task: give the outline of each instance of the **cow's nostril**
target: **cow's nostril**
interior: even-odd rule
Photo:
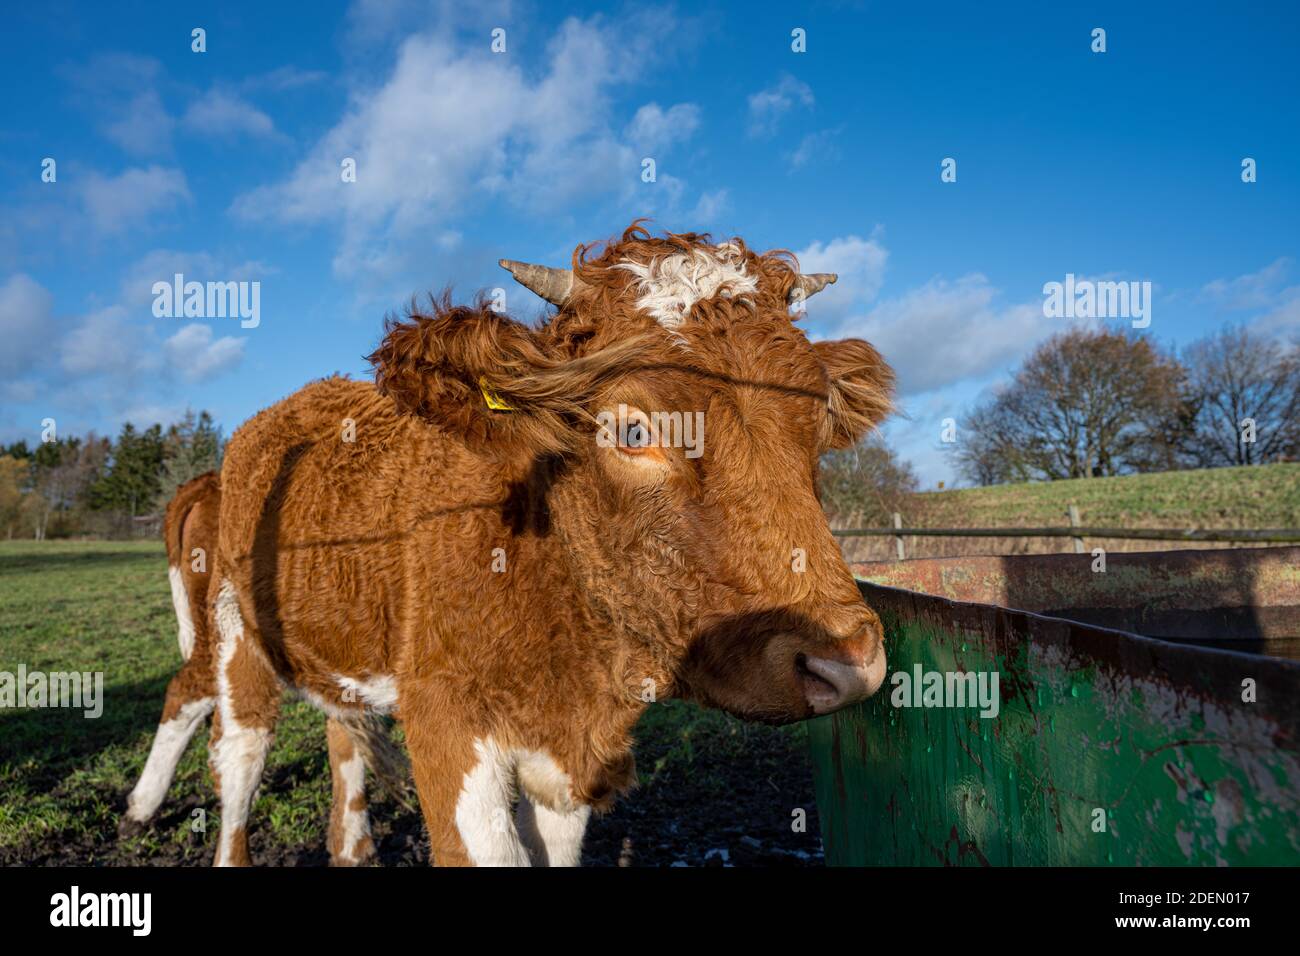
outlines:
[[[795,657],[795,668],[805,698],[817,713],[824,712],[819,708],[832,707],[834,702],[840,695],[840,689],[832,680],[810,668],[807,655],[800,653]]]
[[[864,697],[864,681],[859,669],[850,664],[818,657],[805,657],[802,666],[802,685],[805,699],[816,715],[830,713]]]
[[[859,664],[851,664],[830,659],[797,655],[795,664],[805,699],[815,714],[827,714],[872,696],[884,682],[885,670],[885,657],[883,645],[877,645],[877,651],[869,661]]]

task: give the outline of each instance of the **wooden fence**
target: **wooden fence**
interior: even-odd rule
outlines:
[[[887,536],[895,538],[897,560],[906,560],[905,537],[971,537],[1004,538],[1027,537],[1056,537],[1073,539],[1075,553],[1085,552],[1084,539],[1089,537],[1117,540],[1136,540],[1281,544],[1300,544],[1300,529],[1159,529],[1095,527],[1080,525],[1077,507],[1070,505],[1068,513],[1069,525],[1050,527],[954,528],[908,528],[903,526],[901,513],[893,513],[893,527],[833,529],[832,534],[838,537]]]

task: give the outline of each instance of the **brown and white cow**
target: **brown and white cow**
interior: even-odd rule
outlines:
[[[156,814],[171,783],[176,766],[194,734],[216,707],[213,634],[206,608],[210,578],[208,559],[216,540],[220,503],[220,483],[216,472],[209,472],[181,485],[167,507],[164,522],[164,537],[173,605],[178,625],[178,637],[183,664],[168,685],[162,715],[145,767],[129,798],[119,830],[125,834],[137,832]]]
[[[167,507],[163,524],[169,575],[183,664],[167,688],[163,713],[142,775],[129,795],[119,830],[125,835],[139,833],[156,814],[168,790],[178,762],[196,731],[216,705],[215,632],[209,609],[209,556],[215,554],[221,494],[219,476],[211,471],[181,485]],[[360,714],[346,723],[330,718],[327,723],[327,743],[331,768],[333,799],[328,837],[331,866],[354,866],[369,862],[374,857],[365,792],[366,767],[374,767],[390,790],[403,769],[382,726]]]
[[[218,684],[213,751],[222,802],[218,864],[247,864],[247,820],[286,682],[336,717],[367,710],[397,714],[403,725],[436,864],[577,864],[586,821],[634,781],[631,728],[654,697],[685,696],[750,719],[783,723],[830,712],[875,693],[886,674],[880,620],[864,603],[818,505],[818,456],[852,444],[888,412],[893,374],[874,348],[860,340],[811,343],[791,319],[788,303],[823,288],[834,276],[801,276],[787,253],[754,254],[739,239],[719,245],[696,233],[653,238],[635,223],[617,242],[576,250],[571,271],[502,261],[520,281],[559,307],[539,328],[528,327],[485,305],[452,306],[447,296],[388,324],[372,360],[376,384],[333,378],[315,382],[251,419],[233,435],[226,452],[214,591]],[[704,414],[704,445],[692,456],[661,431],[696,411]],[[603,426],[614,408],[625,412],[631,428]]]

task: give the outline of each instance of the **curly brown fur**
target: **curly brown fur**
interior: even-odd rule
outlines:
[[[209,563],[215,553],[221,495],[219,474],[210,471],[181,485],[165,509],[163,533],[169,568],[179,570],[194,632],[191,652],[169,684],[156,740],[166,742],[168,725],[185,712],[211,709],[204,703],[215,699],[215,627],[211,617],[208,591],[211,577]],[[409,808],[406,794],[410,771],[404,755],[392,740],[383,724],[371,715],[364,715],[339,726],[384,789]],[[168,752],[153,759],[152,773],[160,779],[150,782],[148,800],[143,806],[139,796],[123,817],[119,828],[125,836],[140,832],[154,812],[167,788],[173,769],[163,761],[179,757],[184,744],[174,740]],[[347,802],[357,800],[359,795],[337,792],[331,816],[331,856],[336,865],[344,862],[343,843],[337,829]],[[373,845],[360,857],[355,848],[349,848],[348,865],[364,862],[373,854]],[[191,734],[197,730],[201,720],[183,728]],[[185,625],[178,607],[178,627]],[[364,808],[364,791],[359,798]]]
[[[633,782],[631,730],[651,699],[683,694],[750,718],[777,722],[801,719],[841,700],[816,673],[855,674],[852,694],[870,693],[884,669],[879,620],[863,603],[818,505],[814,489],[819,455],[858,438],[888,410],[893,375],[872,347],[859,341],[811,344],[785,305],[799,273],[788,252],[754,253],[736,239],[724,252],[692,232],[654,237],[637,222],[618,240],[574,252],[577,293],[536,329],[477,305],[455,307],[446,295],[389,323],[372,357],[377,385],[331,378],[314,383],[251,419],[231,438],[225,459],[215,594],[225,664],[222,715],[229,723],[223,788],[222,863],[247,861],[243,824],[275,721],[274,699],[282,680],[342,718],[374,708],[391,710],[402,720],[435,860],[441,864],[527,862],[513,824],[497,822],[521,789],[536,819],[573,839],[591,808],[602,809]],[[704,415],[706,436],[697,458],[674,446],[637,449],[595,441],[599,415],[620,405],[667,415]],[[695,297],[671,325],[639,306],[655,262],[697,253],[737,285]],[[485,390],[510,406],[508,412],[489,408]],[[576,859],[571,845],[554,859]]]

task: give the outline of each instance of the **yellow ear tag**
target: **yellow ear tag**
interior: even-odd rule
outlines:
[[[503,410],[507,411],[514,410],[513,407],[504,402],[496,393],[487,386],[485,377],[480,376],[479,381],[480,389],[488,407],[493,410]]]

